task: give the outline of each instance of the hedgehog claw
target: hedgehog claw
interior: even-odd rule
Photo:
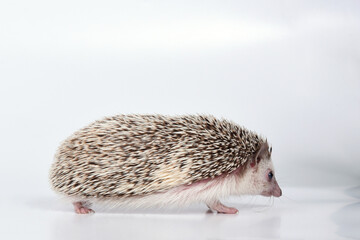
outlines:
[[[237,214],[238,212],[238,210],[236,208],[228,207],[224,205],[219,201],[217,200],[207,205],[211,210],[216,211],[218,212],[216,213],[227,214]]]
[[[94,211],[93,210],[89,208],[84,206],[83,203],[84,202],[74,202],[73,204],[75,212],[78,214],[87,214],[94,213]]]

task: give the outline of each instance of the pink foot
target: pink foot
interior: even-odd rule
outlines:
[[[238,212],[239,211],[235,208],[228,207],[224,205],[219,201],[215,201],[209,204],[208,203],[208,207],[212,210],[219,212],[217,213],[228,214],[237,214]]]
[[[74,205],[74,209],[77,214],[85,214],[94,213],[94,211],[92,209],[88,208],[83,205],[83,202],[74,202],[73,205]]]

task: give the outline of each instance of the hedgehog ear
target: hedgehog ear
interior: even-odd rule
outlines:
[[[254,155],[254,158],[253,158],[251,163],[250,164],[251,167],[255,167],[261,160],[266,158],[269,153],[269,148],[267,142],[263,143],[262,143],[260,147],[256,152]]]

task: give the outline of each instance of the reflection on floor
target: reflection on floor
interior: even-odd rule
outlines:
[[[139,209],[134,211],[121,209],[106,210],[94,205],[95,215],[75,215],[71,205],[65,204],[54,197],[25,198],[11,203],[2,204],[1,226],[5,226],[0,233],[0,239],[141,239],[296,239],[360,239],[360,186],[351,188],[320,188],[316,189],[300,188],[284,188],[284,196],[279,199],[272,199],[260,197],[247,197],[235,198],[225,201],[229,206],[235,206],[240,210],[238,215],[227,215],[215,214],[207,210],[204,204],[192,206],[185,209],[151,209],[143,210]]]

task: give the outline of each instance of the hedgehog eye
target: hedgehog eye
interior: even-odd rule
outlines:
[[[270,182],[271,181],[273,177],[273,174],[271,170],[268,174],[268,178]]]

